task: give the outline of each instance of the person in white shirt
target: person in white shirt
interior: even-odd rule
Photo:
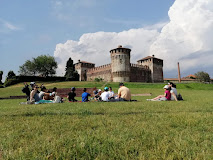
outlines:
[[[109,94],[108,90],[109,90],[107,86],[106,88],[105,86],[104,91],[101,95],[102,102],[103,101],[108,102],[109,100]]]
[[[109,94],[109,99],[114,99],[114,90],[113,92],[111,87],[109,87],[109,92],[108,90]]]
[[[177,99],[177,91],[176,86],[173,82],[169,82],[168,84],[170,88],[171,86],[170,94],[171,92],[171,100],[179,101]]]

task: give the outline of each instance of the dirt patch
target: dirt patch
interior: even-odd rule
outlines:
[[[150,93],[146,93],[142,94],[132,94],[132,96],[152,96],[152,94]]]

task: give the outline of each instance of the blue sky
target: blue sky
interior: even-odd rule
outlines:
[[[132,1],[126,0],[38,0],[34,1],[30,0],[0,0],[0,52],[1,56],[0,61],[0,70],[4,70],[4,77],[9,70],[13,70],[17,75],[20,64],[21,65],[27,60],[29,60],[42,54],[48,54],[53,56],[56,49],[57,44],[64,44],[69,40],[78,41],[81,36],[87,33],[95,33],[100,31],[112,33],[115,32],[117,33],[134,29],[143,28],[157,24],[169,22],[168,11],[175,1],[171,0],[163,0],[159,1],[153,0],[136,0]]]
[[[74,0],[70,1],[38,0],[34,1],[30,0],[0,0],[0,51],[1,55],[0,64],[0,70],[4,70],[4,77],[10,69],[11,70],[18,74],[18,68],[27,60],[42,54],[46,54],[53,55],[56,44],[64,42],[69,39],[77,40],[82,34],[87,33],[100,31],[111,32],[117,32],[130,29],[131,28],[136,28],[157,22],[158,21],[164,21],[168,20],[168,9],[172,4],[172,0],[165,0],[159,1],[151,0],[147,1],[143,0],[135,0],[133,4],[132,1],[126,0]]]

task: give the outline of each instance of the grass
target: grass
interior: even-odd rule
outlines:
[[[213,94],[212,85],[205,85],[206,88],[200,87],[200,84],[186,84],[193,88],[188,88],[182,84],[178,84],[178,91],[183,95],[184,101],[174,102],[154,102],[146,101],[147,97],[132,97],[139,102],[98,103],[100,102],[82,103],[70,103],[66,102],[61,104],[21,105],[18,104],[23,100],[0,100],[0,156],[4,159],[197,159],[213,159],[213,117],[212,98]],[[133,93],[151,93],[155,96],[161,93],[163,84],[145,85],[146,84],[127,83]],[[16,85],[9,88],[0,89],[0,94],[7,89],[8,93],[19,94],[13,91],[15,88],[20,89],[22,85]],[[57,84],[47,84],[51,87],[56,86],[60,88],[74,85],[71,83],[59,83]],[[87,82],[83,83],[75,82],[75,86],[79,87],[93,85]],[[103,83],[99,83],[95,86],[102,87]],[[115,82],[110,85],[117,89]]]

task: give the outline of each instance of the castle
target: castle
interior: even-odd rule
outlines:
[[[78,63],[74,64],[75,70],[78,72],[80,81],[94,81],[96,77],[97,78],[104,80],[102,81],[115,82],[153,82],[151,83],[158,82],[163,82],[163,60],[157,58],[153,56],[149,56],[144,58],[137,61],[137,64],[134,64],[130,63],[130,55],[131,49],[127,48],[123,48],[122,46],[117,46],[119,47],[111,50],[110,49],[111,59],[111,64],[108,64],[96,67],[94,63],[87,62],[85,61],[80,61],[79,59]]]

